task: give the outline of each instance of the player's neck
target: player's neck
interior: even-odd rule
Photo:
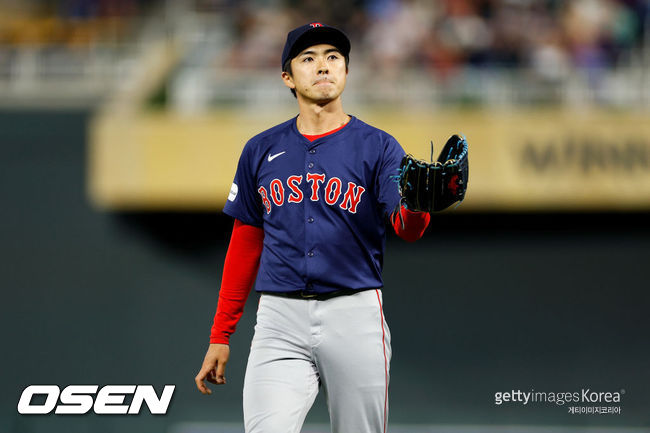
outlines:
[[[299,103],[300,111],[297,121],[297,127],[300,134],[315,135],[323,134],[340,127],[348,122],[350,118],[343,110],[340,98],[337,99],[327,104],[323,105],[312,103]]]

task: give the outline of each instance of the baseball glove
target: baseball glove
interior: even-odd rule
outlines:
[[[468,183],[468,145],[466,139],[463,135],[453,135],[448,139],[436,162],[428,162],[417,159],[408,154],[403,157],[399,171],[398,182],[401,198],[400,204],[410,210],[431,212],[444,210],[456,201],[461,202],[464,198]],[[433,144],[432,142],[431,159],[433,161]]]

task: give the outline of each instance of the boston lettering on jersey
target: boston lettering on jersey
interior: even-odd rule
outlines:
[[[324,191],[322,197],[326,204],[332,206],[338,203],[340,208],[354,214],[361,199],[362,194],[366,190],[363,186],[358,185],[351,181],[347,182],[347,189],[343,194],[343,181],[337,177],[332,177],[325,183],[326,175],[322,173],[312,173],[308,172],[305,177],[310,186],[311,193],[309,199],[314,202],[321,200],[321,185],[324,185]],[[287,187],[286,203],[301,203],[305,195],[300,188],[303,180],[303,175],[291,175],[286,179],[284,183],[280,179],[276,178],[271,181],[269,186],[270,194],[264,186],[260,186],[258,190],[267,214],[271,212],[273,203],[277,206],[282,206],[285,202],[285,183]],[[342,195],[342,201],[338,201]]]
[[[255,284],[256,291],[283,292],[302,290],[306,292],[324,293],[344,288],[357,290],[383,287],[382,272],[387,216],[400,202],[399,191],[393,177],[397,174],[404,151],[396,140],[388,134],[351,116],[347,125],[339,130],[311,141],[298,132],[295,117],[262,133],[249,140],[243,149],[224,212],[246,224],[264,228],[264,243]]]

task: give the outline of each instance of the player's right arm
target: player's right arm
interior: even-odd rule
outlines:
[[[401,238],[409,242],[414,242],[422,237],[430,221],[430,214],[425,212],[412,211],[401,205],[390,215],[390,222],[396,234]]]
[[[258,268],[263,245],[264,234],[263,229],[243,223],[236,218],[231,239],[225,259],[221,288],[213,326],[211,331],[210,344],[201,368],[195,379],[196,386],[202,394],[211,394],[211,390],[206,386],[205,381],[219,385],[226,383],[225,374],[225,367],[229,358],[229,338],[235,330],[237,323],[241,317],[248,296],[253,285]]]
[[[430,215],[426,212],[415,212],[408,209],[402,205],[399,189],[395,187],[395,173],[398,173],[403,158],[405,153],[400,144],[391,136],[385,136],[383,153],[380,160],[376,184],[378,189],[377,196],[380,203],[385,211],[396,234],[401,238],[409,242],[413,242],[421,238],[430,222]]]
[[[213,392],[206,385],[204,381],[206,380],[209,382],[217,385],[226,383],[225,374],[225,366],[229,358],[229,345],[216,343],[214,344],[210,344],[207,352],[204,358],[203,364],[195,379],[197,387],[202,394],[210,394]]]

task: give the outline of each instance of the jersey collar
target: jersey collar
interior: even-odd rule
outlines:
[[[299,132],[297,128],[297,120],[298,114],[294,117],[291,123],[293,132],[299,137],[309,150],[310,149],[325,142],[330,139],[338,136],[345,133],[353,127],[357,120],[355,116],[349,114],[350,118],[349,122],[344,127],[333,133],[319,138],[313,141],[310,141]]]

